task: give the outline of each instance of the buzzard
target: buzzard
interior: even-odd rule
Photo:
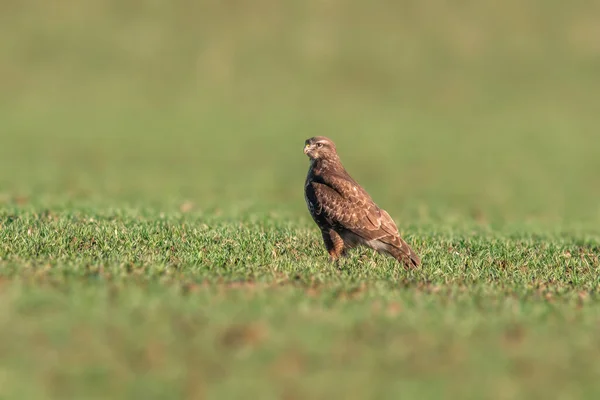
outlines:
[[[397,227],[388,213],[376,205],[368,194],[348,173],[343,166],[337,153],[335,144],[327,137],[318,136],[306,140],[304,152],[310,159],[310,165],[305,184],[305,199],[311,215],[321,231],[324,243],[332,261],[337,261],[341,256],[345,256],[348,249],[361,245],[369,247],[381,253],[392,256],[408,268],[417,267],[420,263],[419,257],[399,235]]]

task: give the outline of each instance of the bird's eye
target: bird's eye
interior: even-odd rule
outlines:
[[[317,147],[320,148],[324,145],[321,143],[317,143]]]

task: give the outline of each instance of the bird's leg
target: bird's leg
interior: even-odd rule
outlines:
[[[338,233],[335,230],[331,229],[323,233],[323,237],[328,252],[330,256],[331,261],[337,264],[340,257],[345,255],[344,241]]]
[[[333,240],[331,238],[330,234],[328,230],[322,230],[322,234],[323,240],[331,262],[336,262],[338,257],[336,257],[335,252],[335,248]]]

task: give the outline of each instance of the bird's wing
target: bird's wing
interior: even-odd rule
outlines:
[[[379,240],[398,247],[401,243],[399,234],[395,223],[386,211],[379,208],[365,191],[354,180],[332,175],[311,183],[315,193],[319,206],[315,212],[323,214],[330,223],[339,225],[348,230],[367,240]]]

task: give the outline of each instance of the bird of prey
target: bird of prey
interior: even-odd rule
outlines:
[[[348,173],[343,166],[337,153],[335,144],[328,137],[318,136],[305,140],[304,153],[310,158],[310,166],[305,183],[305,198],[310,214],[321,231],[324,243],[331,261],[335,262],[341,257],[346,255],[348,249],[361,245],[371,248],[381,253],[389,255],[405,265],[405,269],[420,266],[420,258],[400,236],[396,225],[388,213],[377,206],[369,195]]]

